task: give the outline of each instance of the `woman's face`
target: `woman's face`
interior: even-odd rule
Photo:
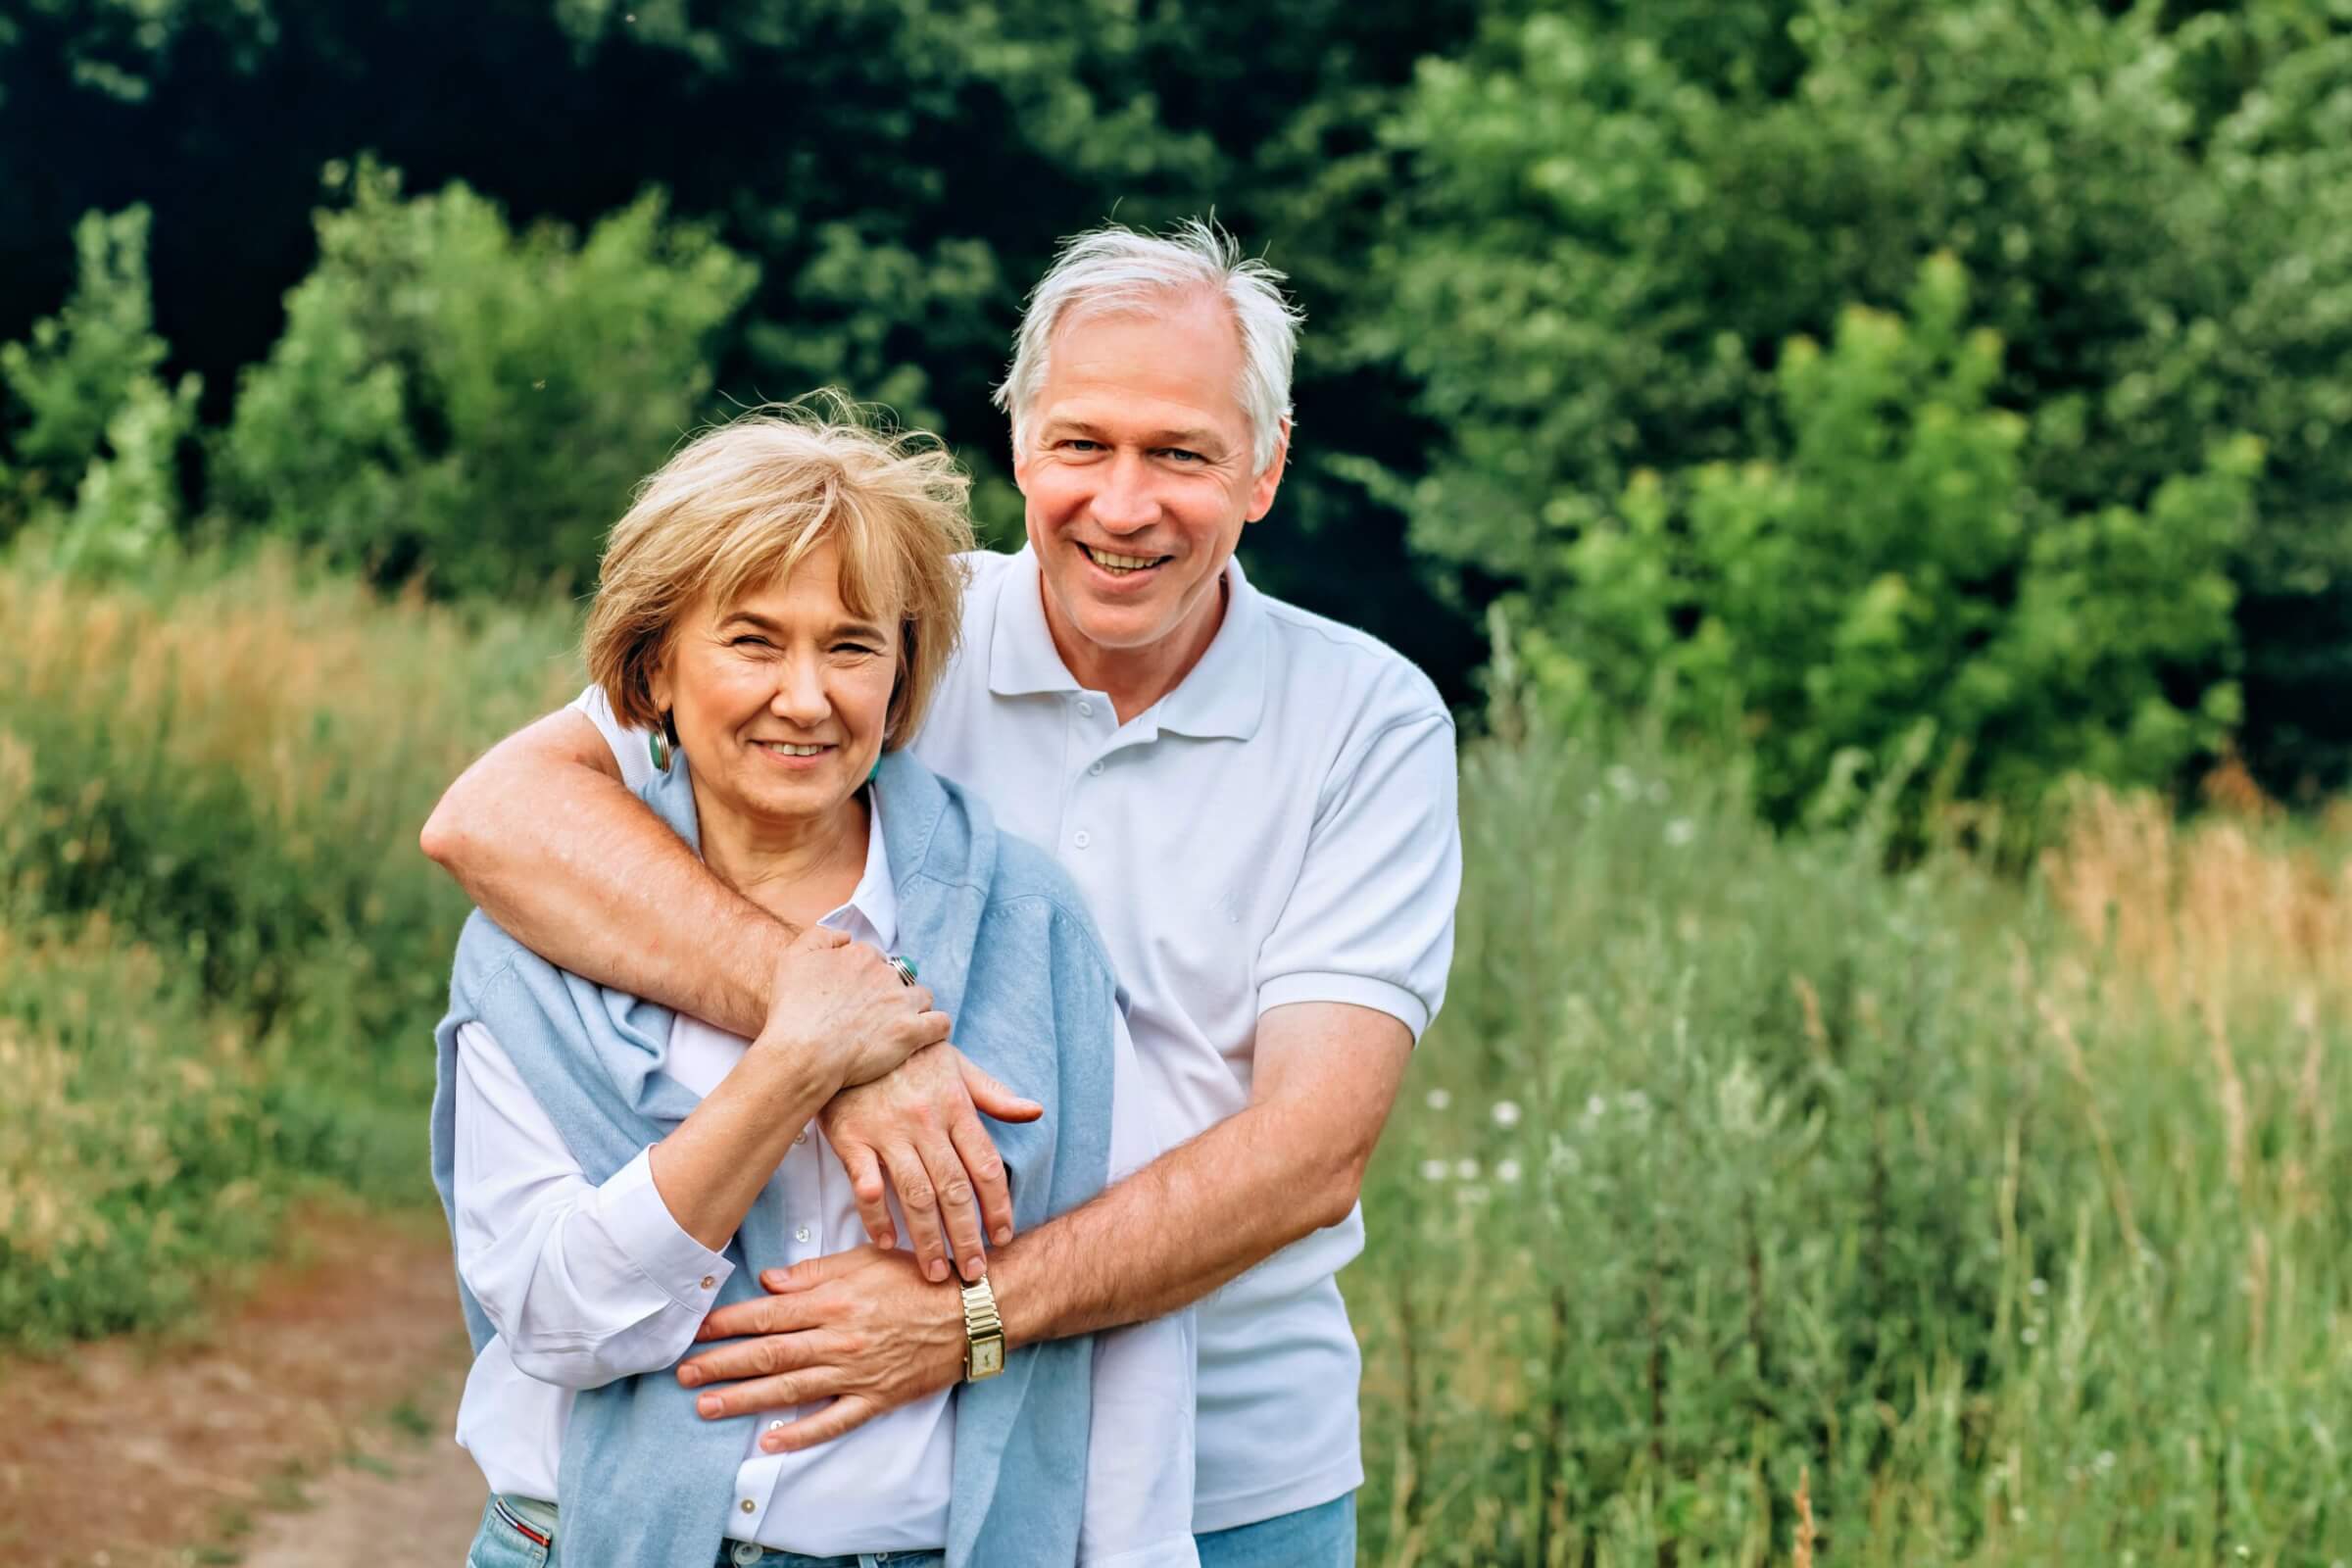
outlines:
[[[818,542],[787,579],[770,583],[722,608],[704,600],[684,618],[651,686],[657,705],[668,710],[699,789],[752,819],[771,821],[818,816],[840,806],[865,781],[879,755],[899,665],[899,630],[895,617],[880,621],[858,616],[841,600],[837,552],[829,540]]]

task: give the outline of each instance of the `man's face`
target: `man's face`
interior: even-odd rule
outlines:
[[[1263,515],[1272,504],[1283,466],[1282,448],[1261,474],[1253,462],[1250,425],[1238,397],[1244,358],[1236,324],[1222,301],[1202,297],[1154,316],[1107,314],[1065,322],[1052,339],[1047,377],[1030,411],[1025,448],[1016,455],[1014,474],[1025,498],[1028,536],[1045,577],[1049,612],[1057,636],[1076,638],[1083,653],[1111,656],[1143,650],[1212,621],[1219,609],[1218,580],[1246,523]]]

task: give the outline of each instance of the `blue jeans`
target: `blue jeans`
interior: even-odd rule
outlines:
[[[486,1505],[483,1520],[466,1557],[466,1568],[561,1568],[557,1511],[552,1505],[532,1499],[494,1494]],[[900,1551],[818,1558],[729,1542],[721,1544],[713,1568],[944,1568],[945,1553],[934,1551]]]
[[[1196,1536],[1201,1568],[1353,1568],[1355,1561],[1355,1515],[1352,1492],[1331,1501],[1250,1525]]]

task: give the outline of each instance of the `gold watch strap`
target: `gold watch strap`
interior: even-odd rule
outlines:
[[[1002,1320],[990,1282],[986,1278],[962,1288],[961,1295],[966,1335],[965,1377],[969,1382],[995,1376],[1003,1370],[1004,1344]]]

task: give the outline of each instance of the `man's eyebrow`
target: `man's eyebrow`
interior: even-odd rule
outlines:
[[[1147,432],[1143,438],[1145,444],[1151,448],[1171,447],[1221,449],[1226,443],[1217,433],[1204,427],[1162,428]],[[1107,442],[1107,434],[1103,427],[1084,419],[1068,416],[1058,416],[1047,421],[1042,432],[1051,435],[1071,435]]]

